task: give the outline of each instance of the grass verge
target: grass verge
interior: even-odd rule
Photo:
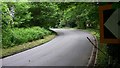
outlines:
[[[107,54],[107,48],[106,44],[100,44],[100,33],[98,29],[88,29],[84,30],[87,31],[91,33],[92,35],[96,36],[96,37],[98,41],[98,48],[103,51],[103,52]],[[97,58],[96,62],[97,60],[96,65],[97,66],[107,66],[108,60],[108,56],[103,54],[102,52],[98,51]]]
[[[40,45],[47,42],[51,40],[55,37],[55,34],[51,35],[49,35],[44,37],[44,39],[40,39],[35,41],[29,42],[16,46],[10,48],[4,49],[2,49],[2,54],[0,54],[1,59],[2,58],[15,54],[26,50]],[[0,50],[1,50],[1,49],[0,48]]]

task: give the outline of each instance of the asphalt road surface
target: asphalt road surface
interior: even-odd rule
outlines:
[[[35,47],[35,48],[30,49],[20,53],[7,57],[3,59],[2,60],[2,65],[5,66],[86,66],[88,64],[89,58],[91,55],[93,47],[91,43],[88,41],[86,37],[89,37],[94,43],[94,39],[92,35],[88,33],[81,30],[69,29],[51,29],[58,33],[58,35],[52,40],[40,46]]]

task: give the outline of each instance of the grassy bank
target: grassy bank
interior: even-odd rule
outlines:
[[[54,33],[51,31],[47,30],[43,28],[37,27],[32,27],[30,28],[16,28],[8,29],[1,31],[3,32],[2,35],[2,48],[0,48],[1,51],[2,49],[2,54],[0,54],[0,57],[5,57],[10,55],[15,54],[22,51],[32,48],[47,42],[51,40],[55,37],[55,33]]]
[[[51,35],[49,35],[44,37],[44,39],[40,39],[35,41],[29,42],[16,46],[10,48],[4,49],[2,49],[2,55],[0,55],[0,57],[4,57],[12,55],[26,50],[34,47],[39,46],[42,44],[47,42],[51,40],[55,37],[55,34]]]
[[[33,27],[29,28],[9,28],[2,30],[2,45],[3,43],[2,47],[5,48],[3,49],[8,48],[19,45],[24,43],[33,41],[39,39],[43,39],[45,35],[46,36],[52,34],[50,31],[43,28],[37,27]]]
[[[107,54],[107,48],[106,44],[100,44],[100,33],[98,29],[88,29],[84,30],[87,31],[94,35],[94,37],[95,35],[98,41],[98,48],[103,51],[103,52]],[[104,55],[102,52],[98,51],[97,57],[97,61],[96,66],[107,66],[108,60],[108,56]]]

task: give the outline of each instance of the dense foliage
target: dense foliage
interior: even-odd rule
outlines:
[[[18,45],[23,43],[28,42],[39,39],[43,39],[44,37],[44,36],[52,34],[51,33],[51,32],[43,28],[37,27],[34,27],[30,28],[17,28],[7,29],[3,31],[3,33],[2,38],[3,36],[2,40],[3,44],[3,48],[14,47],[12,46]]]
[[[35,26],[40,26],[46,28],[50,27],[54,27],[58,21],[59,20],[58,16],[59,18],[59,12],[58,14],[59,9],[57,5],[58,4],[52,3],[31,3],[31,8],[29,10],[32,14],[33,19],[31,19],[31,24]]]
[[[9,2],[7,3],[2,3],[3,7],[2,8],[3,14],[2,12],[3,18],[3,23],[4,21],[3,25],[6,24],[7,24],[11,27],[23,27],[38,26],[46,28],[53,27],[65,27],[63,26],[73,27],[84,28],[84,25],[88,22],[92,24],[94,26],[92,27],[97,27],[98,21],[98,5],[97,7],[96,3],[68,3],[70,2],[66,3],[46,3],[42,2],[41,4],[41,2],[25,3],[20,2],[16,3]]]

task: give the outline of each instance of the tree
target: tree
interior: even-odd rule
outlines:
[[[10,14],[10,10],[7,3],[1,3],[2,7],[1,6],[2,16],[2,22],[1,20],[2,24],[2,28],[11,27],[12,27],[13,19]]]
[[[37,25],[38,27],[38,25],[42,27],[49,28],[50,27],[54,27],[55,26],[58,21],[59,23],[59,16],[60,18],[59,13],[59,9],[56,3],[31,3],[31,8],[29,10],[32,14],[33,19],[31,21],[33,25]]]
[[[98,13],[97,9],[98,9],[97,5],[96,5],[93,3],[67,3],[67,5],[65,5],[63,4],[65,3],[61,4],[64,5],[64,6],[62,10],[63,10],[63,17],[62,17],[60,22],[60,26],[64,25],[65,27],[65,25],[68,26],[69,24],[69,27],[77,26],[77,28],[86,28],[86,22],[88,21],[92,22],[90,23],[94,25],[95,28],[97,23],[98,25]],[[59,7],[61,8],[63,7]]]
[[[32,12],[28,11],[31,6],[30,7],[30,3],[18,2],[16,3],[13,4],[13,5],[15,13],[14,14],[14,25],[21,26],[25,26],[26,27],[30,25],[28,24],[33,17],[32,18],[31,13]],[[27,24],[26,25],[26,23],[27,23]]]

